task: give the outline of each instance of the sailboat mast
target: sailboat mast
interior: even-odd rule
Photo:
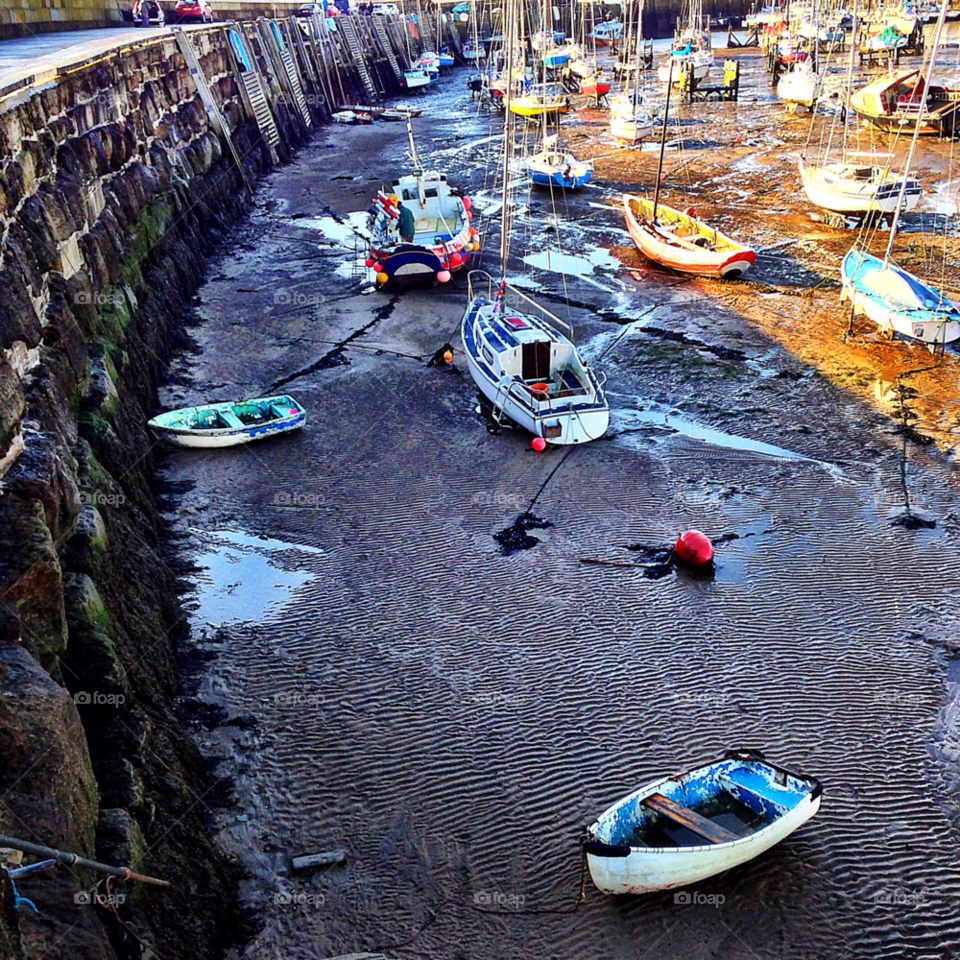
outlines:
[[[513,113],[511,108],[513,96],[516,22],[515,9],[517,0],[507,0],[504,13],[503,37],[506,48],[506,82],[504,90],[504,122],[503,191],[500,246],[501,276],[505,279],[509,257],[511,218],[509,191],[513,145]]]
[[[949,4],[944,0],[941,4],[940,12],[926,76],[923,80],[924,86],[915,123],[915,127],[908,154],[898,196],[896,209],[884,258],[884,268],[888,265],[896,235],[902,210],[910,172],[926,107],[931,78],[934,70],[936,57],[940,43],[946,15]]]
[[[422,169],[416,150],[411,120],[409,115],[406,120],[406,124],[412,164],[415,173],[419,175]]]
[[[847,141],[849,125],[849,116],[851,109],[852,86],[853,78],[854,61],[858,23],[858,0],[854,0],[852,19],[852,29],[848,70],[846,100],[844,112],[844,123],[841,160],[845,163],[847,154]]]
[[[656,222],[658,201],[661,187],[662,168],[664,159],[666,134],[671,92],[672,86],[673,60],[672,53],[669,63],[669,69],[666,98],[662,125],[658,165],[654,199],[651,221],[655,224]]]

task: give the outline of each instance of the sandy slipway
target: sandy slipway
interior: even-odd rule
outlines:
[[[948,957],[960,941],[957,806],[960,772],[954,714],[960,528],[949,454],[908,442],[910,500],[937,524],[913,530],[891,522],[903,505],[899,410],[870,402],[879,362],[929,366],[929,355],[905,344],[876,344],[862,328],[844,349],[838,344],[847,316],[798,249],[759,259],[753,285],[686,282],[642,266],[628,248],[615,194],[650,171],[649,153],[605,151],[592,187],[552,204],[549,193],[523,194],[514,237],[514,274],[574,323],[584,354],[607,372],[613,422],[605,440],[537,455],[519,430],[490,431],[460,356],[451,368],[426,363],[456,333],[466,299],[465,280],[400,296],[359,291],[347,219],[404,165],[402,126],[330,130],[267,182],[230,252],[215,260],[195,305],[194,348],[174,365],[162,400],[167,407],[267,392],[281,384],[310,411],[301,433],[230,452],[168,452],[163,463],[171,550],[199,569],[185,586],[193,621],[184,709],[235,801],[217,812],[220,841],[248,870],[243,897],[262,927],[242,955],[313,959],[369,950],[400,958]],[[758,860],[677,897],[607,898],[587,886],[587,901],[572,913],[580,879],[578,833],[600,810],[641,783],[741,745],[823,779],[824,803],[816,819]],[[834,263],[834,233],[804,216],[787,146],[754,162],[735,136],[800,137],[769,101],[721,109],[723,151],[690,170],[692,198],[736,156],[746,238],[825,237],[824,263]],[[494,171],[499,119],[475,112],[457,74],[423,98],[424,116],[415,122],[419,149],[483,208],[495,207]],[[581,564],[582,556],[626,560],[649,556],[691,526],[721,541],[712,578]],[[345,847],[347,863],[300,877],[289,872],[290,855]],[[559,223],[566,276],[543,269]],[[485,263],[494,268],[497,226],[480,221]],[[570,133],[602,139],[588,113],[570,119]],[[767,187],[789,211],[788,221],[765,217]],[[918,436],[934,430],[920,413],[910,424]]]

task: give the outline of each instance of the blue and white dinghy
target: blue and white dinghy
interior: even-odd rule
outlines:
[[[202,406],[175,410],[160,414],[149,421],[148,426],[158,438],[178,446],[198,448],[217,448],[234,446],[293,430],[304,425],[306,414],[304,408],[289,395],[214,403]]]
[[[960,310],[940,292],[929,286],[910,272],[855,247],[847,253],[841,264],[842,300],[850,299],[856,313],[864,314],[878,325],[881,334],[891,337],[896,333],[929,345],[946,344],[960,339]]]
[[[773,847],[818,812],[822,790],[820,782],[766,762],[758,752],[732,751],[719,761],[647,784],[607,809],[588,829],[582,843],[593,882],[602,892],[610,894],[645,893],[687,885],[736,867]]]
[[[488,273],[476,269],[468,275],[469,300],[460,331],[467,364],[480,391],[492,405],[495,419],[505,417],[551,444],[563,445],[587,442],[603,435],[609,422],[609,407],[602,388],[603,383],[580,357],[571,339],[556,328],[572,329],[525,294],[502,281],[498,286]]]

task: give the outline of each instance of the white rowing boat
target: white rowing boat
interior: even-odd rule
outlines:
[[[589,827],[582,843],[593,882],[602,892],[610,894],[644,893],[688,885],[734,868],[770,849],[815,815],[819,809],[822,787],[818,780],[789,771],[768,762],[755,752],[736,752],[682,774],[656,779],[613,804]]]

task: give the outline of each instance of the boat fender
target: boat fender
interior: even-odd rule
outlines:
[[[626,858],[631,854],[632,849],[629,845],[621,844],[608,844],[596,839],[585,839],[581,841],[583,853],[595,856],[610,858]]]
[[[444,283],[449,282],[451,278],[451,273],[447,270],[442,270],[437,272],[437,279],[440,283]]]
[[[712,543],[702,532],[694,530],[686,530],[678,536],[674,549],[677,558],[689,565],[695,567],[705,567],[713,558],[714,553]]]
[[[684,214],[692,218],[696,218],[696,211],[694,207],[690,206],[684,210]]]

